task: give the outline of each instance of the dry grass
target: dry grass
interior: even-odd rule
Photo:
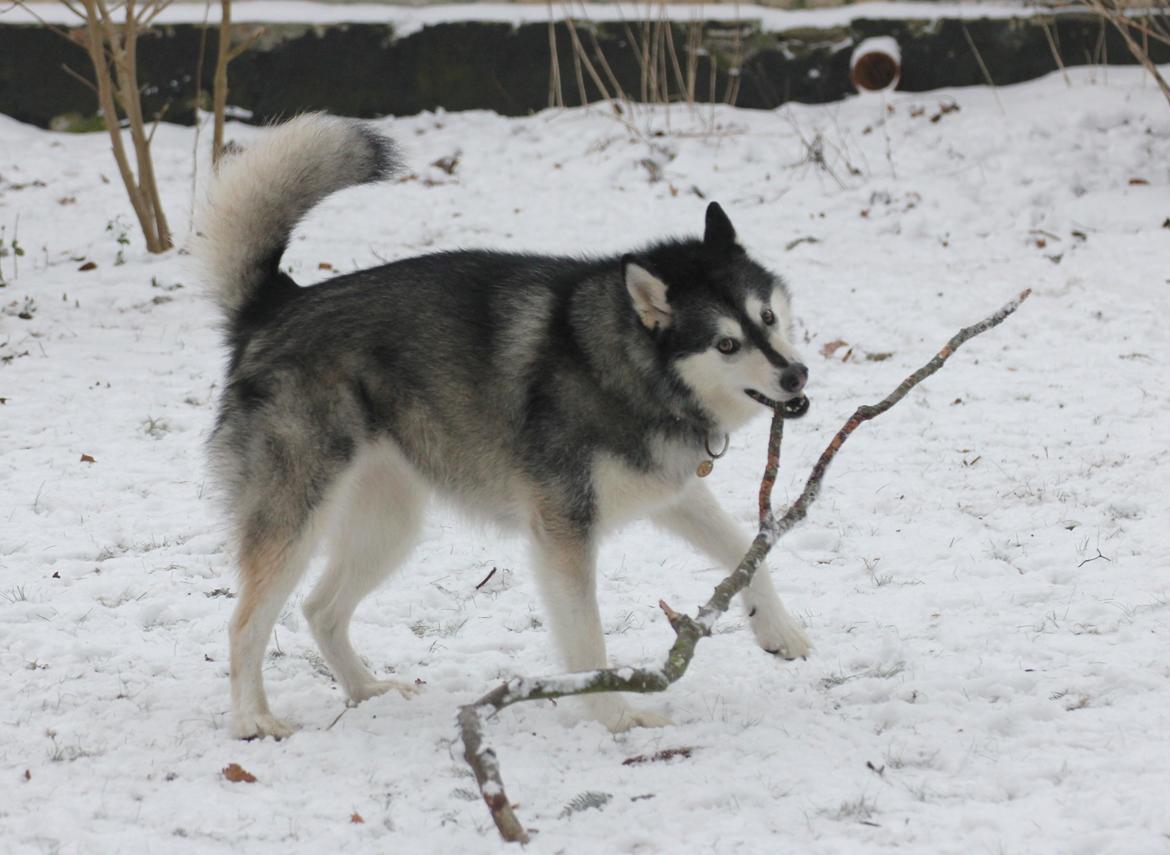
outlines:
[[[569,34],[573,75],[580,105],[601,102],[610,105],[610,113],[637,136],[648,137],[673,133],[671,107],[682,104],[690,117],[700,119],[700,132],[707,135],[716,131],[716,104],[734,105],[738,99],[745,48],[737,9],[730,31],[730,48],[723,58],[727,77],[720,86],[719,76],[720,60],[705,45],[705,25],[698,7],[689,22],[672,21],[667,13],[667,3],[660,0],[641,21],[620,21],[626,38],[622,47],[604,46],[598,36],[598,27],[584,4],[575,5],[569,0],[556,11],[549,2],[549,44],[550,48],[549,107],[564,107],[566,102],[556,28],[563,26]],[[637,86],[625,87],[614,70],[614,66],[632,58],[638,69]],[[661,119],[666,128],[656,126]]]
[[[1136,14],[1131,13],[1133,4],[1123,0],[1087,0],[1088,5],[1102,20],[1110,24],[1119,32],[1133,56],[1150,74],[1170,104],[1170,86],[1152,60],[1150,54],[1152,43],[1170,47],[1170,0],[1153,0],[1143,4]]]

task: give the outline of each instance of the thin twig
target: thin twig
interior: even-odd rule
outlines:
[[[1144,20],[1126,17],[1126,25],[1132,29],[1136,30],[1144,36],[1148,38],[1152,38],[1164,44],[1170,45],[1170,35],[1162,33],[1150,28]],[[1148,53],[1148,49],[1144,52]]]
[[[1170,86],[1160,72],[1150,57],[1148,50],[1143,50],[1130,33],[1130,28],[1133,22],[1124,12],[1106,5],[1105,0],[1088,0],[1089,5],[1102,19],[1102,25],[1106,20],[1113,25],[1125,42],[1131,53],[1154,79],[1165,97],[1170,103]],[[1102,35],[1102,45],[1104,40]]]
[[[580,43],[576,36],[576,31],[571,19],[567,17],[565,20],[566,25],[570,34],[570,38],[573,49],[572,57],[579,96],[579,105],[584,107],[588,105],[589,101],[584,81],[581,57]]]
[[[556,26],[552,16],[552,9],[551,0],[549,0],[548,7],[549,12],[548,33],[550,56],[549,107],[564,107],[563,90],[561,81],[559,57],[556,35]]]
[[[203,123],[200,119],[200,112],[202,108],[203,94],[202,83],[211,0],[204,0],[203,20],[200,28],[199,51],[197,57],[195,76],[194,129],[192,148],[192,166],[189,223],[193,223],[195,207],[197,197],[196,190],[198,186],[198,157],[199,145]]]
[[[174,99],[168,99],[163,105],[157,114],[149,132],[146,141],[148,146],[152,144],[156,131],[168,112]]]
[[[153,2],[144,4],[142,12],[137,18],[137,26],[143,29],[150,27],[158,16],[170,6],[170,0],[156,0]]]
[[[32,5],[21,0],[14,0],[14,7],[22,9],[31,15],[44,27],[65,40],[77,43],[70,32],[49,22],[38,14]],[[66,7],[71,11],[80,16],[84,22],[85,14],[72,5],[65,3]]]
[[[1098,548],[1097,551],[1097,555],[1091,558],[1084,560],[1078,564],[1078,569],[1088,563],[1098,560],[1103,559],[1110,563],[1113,560],[1105,556],[1104,556]]]
[[[483,798],[503,839],[510,842],[529,842],[528,832],[520,823],[505,792],[497,756],[483,741],[483,719],[517,702],[617,691],[649,693],[662,692],[684,675],[699,640],[710,634],[716,619],[728,609],[732,597],[745,588],[775,542],[807,516],[808,508],[817,497],[825,472],[845,441],[861,424],[887,411],[923,380],[935,373],[964,342],[1004,322],[1032,292],[1025,290],[992,316],[955,334],[929,362],[906,378],[893,392],[876,404],[860,406],[834,437],[816,463],[800,495],[778,521],[771,512],[770,497],[777,474],[784,417],[779,409],[774,414],[765,473],[761,482],[759,500],[761,519],[758,535],[736,569],[718,584],[709,600],[700,607],[695,618],[676,612],[662,600],[658,603],[677,637],[660,668],[610,668],[574,674],[537,678],[515,677],[458,711],[458,720],[466,759],[475,776]]]
[[[577,28],[570,17],[565,19],[568,27],[575,54],[579,57],[581,64],[598,90],[602,100],[611,101],[616,98],[609,91],[586,52],[578,34]],[[588,104],[583,82],[579,84],[582,91],[582,105]]]
[[[1067,87],[1071,88],[1071,81],[1052,31],[1051,21],[1045,18],[1039,18],[1039,22],[1057,66],[1060,70]]]
[[[632,114],[632,108],[629,97],[624,91],[611,66],[599,42],[595,29],[589,28],[589,34],[593,43],[594,55],[598,64],[604,72],[612,87],[616,98],[620,100]]]
[[[1002,114],[1007,114],[999,97],[997,88],[983,59],[980,53],[968,31],[965,22],[962,27],[962,29],[966,40],[972,51],[981,70],[987,85],[991,88],[993,95]]]
[[[250,34],[241,42],[232,48],[228,54],[228,63],[236,59],[245,52],[250,49],[262,38],[267,34],[267,28],[261,25]]]
[[[66,73],[84,85],[94,93],[98,94],[98,89],[96,85],[82,75],[63,63],[61,67]]]
[[[350,708],[349,706],[345,706],[341,711],[332,721],[325,729],[327,731],[331,730],[340,720],[346,713]]]

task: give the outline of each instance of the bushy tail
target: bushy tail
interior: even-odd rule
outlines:
[[[395,144],[364,123],[315,113],[302,115],[274,128],[250,149],[224,157],[195,215],[195,239],[191,248],[207,276],[216,302],[231,320],[252,301],[267,282],[275,277],[291,233],[300,219],[326,196],[343,188],[388,178],[401,166]]]

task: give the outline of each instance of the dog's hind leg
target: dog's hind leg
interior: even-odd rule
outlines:
[[[233,736],[243,739],[271,736],[280,739],[291,734],[293,728],[271,715],[263,683],[262,666],[267,642],[282,608],[301,577],[312,553],[313,537],[311,531],[303,530],[291,536],[264,530],[264,524],[258,523],[244,533],[240,555],[241,591],[229,626],[230,648],[230,678]]]
[[[292,728],[271,715],[263,684],[262,667],[266,645],[284,604],[302,576],[315,549],[319,534],[320,509],[333,493],[332,486],[352,455],[354,445],[340,425],[297,418],[296,402],[304,396],[297,384],[271,381],[260,404],[229,398],[225,402],[222,427],[213,439],[213,459],[222,471],[232,471],[230,505],[238,536],[240,565],[240,594],[229,628],[232,731],[239,738],[288,736]]]
[[[304,604],[304,612],[324,658],[351,702],[357,703],[393,689],[407,697],[417,691],[413,684],[375,678],[355,651],[349,639],[349,625],[356,606],[384,580],[405,559],[417,541],[428,492],[426,486],[395,449],[379,446],[358,459],[351,479],[339,498],[332,524],[329,566]]]
[[[679,536],[729,570],[737,566],[751,546],[752,540],[725,512],[705,485],[691,484],[678,502],[653,516],[656,523]],[[748,588],[741,595],[754,633],[760,646],[767,651],[787,659],[804,658],[810,650],[811,643],[801,628],[787,611],[775,590],[767,565],[761,565],[757,569]]]
[[[535,527],[532,543],[538,583],[549,617],[551,631],[568,669],[574,672],[605,668],[607,664],[604,635],[596,594],[595,546],[590,538],[574,533],[558,532],[538,523]],[[635,727],[657,727],[671,724],[670,720],[653,712],[634,710],[618,693],[590,694],[583,698],[592,716],[615,733]]]

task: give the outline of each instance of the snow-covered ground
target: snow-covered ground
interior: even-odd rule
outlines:
[[[881,397],[955,332],[1029,285],[1036,293],[1013,319],[961,349],[945,369],[846,444],[809,519],[773,552],[773,576],[817,646],[806,662],[778,662],[759,650],[738,611],[722,621],[684,679],[666,694],[637,701],[669,713],[676,727],[612,736],[568,703],[513,707],[488,729],[535,852],[944,853],[1150,853],[1170,851],[1170,522],[1167,513],[1170,316],[1170,107],[1136,69],[1081,69],[1016,87],[888,96],[767,113],[719,109],[713,134],[708,115],[674,111],[671,136],[636,138],[602,108],[503,119],[485,112],[380,121],[403,143],[414,171],[409,180],[347,192],[329,201],[299,229],[288,258],[301,282],[438,248],[616,251],[657,235],[699,230],[707,198],[723,202],[749,248],[791,281],[811,373],[812,412],[787,430],[778,498],[795,496],[814,458],[855,406]],[[347,711],[293,602],[278,625],[265,672],[275,710],[302,728],[288,741],[233,742],[227,735],[226,627],[235,580],[202,455],[223,364],[214,314],[181,253],[146,256],[102,135],[54,135],[0,118],[0,227],[26,251],[0,260],[0,669],[0,852],[496,852],[502,848],[460,755],[453,713],[504,676],[557,671],[522,545],[436,510],[408,569],[358,611],[354,638],[376,671],[423,683],[415,700],[388,695]],[[601,606],[614,662],[658,662],[672,637],[655,603],[693,609],[721,575],[681,545],[639,524],[606,543]],[[711,479],[727,506],[750,528],[767,427],[763,417],[734,440]],[[154,146],[166,207],[182,236],[193,188],[191,128],[161,126]],[[682,746],[691,756],[628,766],[623,759]],[[221,771],[233,762],[259,780],[232,784]],[[457,155],[453,175],[429,163]],[[263,131],[234,128],[244,142]]]

